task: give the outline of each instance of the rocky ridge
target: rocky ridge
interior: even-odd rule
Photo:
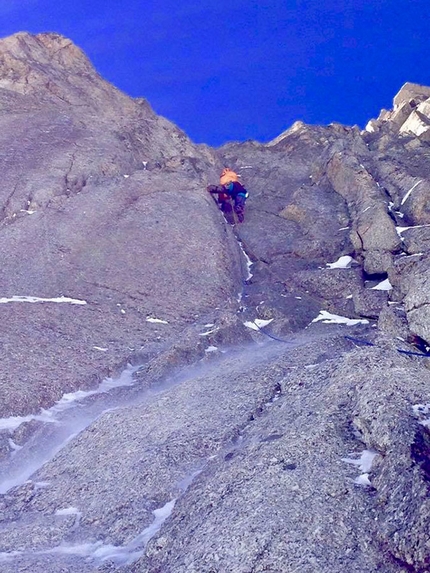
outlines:
[[[430,377],[426,355],[430,341],[430,187],[428,132],[430,125],[430,88],[407,83],[395,97],[393,111],[384,111],[364,129],[339,125],[311,126],[298,122],[270,143],[230,143],[218,149],[195,145],[177,127],[154,113],[144,99],[133,100],[102,79],[79,48],[58,34],[18,34],[0,41],[1,202],[0,233],[2,339],[0,513],[0,561],[3,572],[38,571],[223,572],[429,571],[428,520]],[[215,182],[224,164],[240,172],[250,193],[245,224],[231,228],[205,191],[206,183]],[[323,324],[322,319],[340,322],[339,314],[348,324]],[[252,261],[250,276],[243,248]],[[135,365],[117,378],[128,362]]]

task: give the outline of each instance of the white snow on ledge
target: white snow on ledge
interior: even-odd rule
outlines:
[[[359,324],[367,324],[370,322],[366,319],[353,319],[333,314],[323,310],[321,310],[319,315],[314,319],[313,318],[312,323],[320,321],[324,323],[331,324],[344,324],[348,326],[353,326]]]
[[[430,227],[429,223],[425,225],[421,225],[409,226],[404,227],[398,226],[397,225],[396,230],[399,236],[403,239],[402,234],[405,231],[411,229],[421,228]]]
[[[213,333],[217,331],[219,329],[215,328],[214,328],[207,331],[200,333],[199,332],[199,336],[208,336]],[[213,326],[215,325],[210,325]]]
[[[392,286],[388,278],[386,279],[370,289],[373,290],[378,290],[387,291],[392,290],[393,287]]]
[[[260,319],[256,319],[253,321],[248,321],[244,322],[244,325],[249,328],[258,331],[262,328],[263,328],[269,324],[274,320],[272,319],[266,320]]]
[[[0,304],[10,303],[13,302],[36,303],[40,302],[45,303],[45,302],[52,303],[68,303],[76,305],[85,305],[88,303],[83,300],[69,298],[63,296],[55,298],[45,298],[30,296],[19,296],[15,295],[15,296],[8,298],[4,297],[0,299]]]
[[[205,353],[206,353],[210,354],[208,353],[216,352],[218,349],[219,348],[213,345],[211,345],[209,346],[205,349]]]
[[[146,320],[147,322],[152,323],[164,324],[168,324],[168,321],[156,318],[151,317],[147,317]]]
[[[326,263],[326,266],[331,269],[340,268],[350,268],[353,258],[350,256],[341,256],[336,262],[332,263]]]

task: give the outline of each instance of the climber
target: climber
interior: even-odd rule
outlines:
[[[222,186],[212,185],[207,186],[207,191],[214,195],[218,195],[217,200],[216,200],[219,207],[223,213],[228,214],[232,213],[232,208],[230,200],[230,196],[225,190]]]
[[[228,168],[224,168],[221,174],[219,186],[213,185],[209,185],[207,189],[211,194],[218,194],[218,203],[222,211],[227,214],[232,212],[231,199],[234,203],[234,211],[240,223],[244,221],[244,214],[245,204],[248,193],[244,186],[239,181],[239,177],[235,172]]]

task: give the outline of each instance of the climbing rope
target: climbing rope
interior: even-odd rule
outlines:
[[[259,331],[268,337],[274,340],[279,342],[291,344],[291,341],[283,339],[280,338],[266,331],[261,327],[260,327],[253,321],[252,320],[253,323]]]
[[[351,341],[352,342],[360,345],[375,346],[377,346],[375,344],[371,342],[364,339],[359,339],[351,336],[345,335],[344,338]],[[430,356],[430,352],[428,353],[421,353],[397,348],[396,350],[400,353],[402,354],[421,357],[429,358]]]
[[[237,230],[237,227],[239,223],[232,198],[229,198],[229,204],[230,204],[234,222],[233,229],[234,234],[237,240],[241,245],[244,252],[245,252],[252,262],[256,261],[263,262],[259,257],[255,255],[249,247],[246,242],[239,234]],[[256,324],[254,320],[252,322],[258,331],[273,340],[284,343],[291,343],[291,341],[280,338],[268,332],[264,329]],[[375,344],[367,340],[354,337],[348,335],[344,335],[345,339],[360,345],[372,346],[376,346]],[[411,356],[415,356],[425,358],[430,358],[430,352],[426,353],[421,353],[398,348],[396,349],[399,353]],[[247,284],[247,280],[245,276],[243,264],[241,263],[242,284],[244,288]],[[283,282],[268,265],[267,269],[277,281]],[[213,196],[214,201],[218,206],[218,203]],[[229,224],[228,220],[225,221]]]

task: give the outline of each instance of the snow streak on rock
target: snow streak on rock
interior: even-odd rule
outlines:
[[[331,269],[340,268],[348,268],[350,267],[353,260],[354,259],[350,256],[341,256],[336,262],[332,263],[327,263],[327,267]]]
[[[370,322],[366,319],[353,319],[330,313],[326,311],[321,310],[319,314],[316,318],[312,320],[312,323],[321,321],[321,322],[329,324],[344,324],[348,326],[353,326],[359,324],[367,324]]]
[[[253,264],[250,258],[246,252],[243,244],[239,239],[238,243],[244,256],[246,262],[247,270],[247,275],[245,279],[245,281],[249,281],[253,276],[251,272],[251,268]]]
[[[422,180],[418,180],[420,181],[417,181],[407,193],[406,193],[401,202],[401,205],[403,205],[407,200],[411,194],[413,190],[417,187],[418,184],[422,182]]]
[[[370,289],[372,290],[376,290],[389,291],[393,288],[388,278],[386,279],[375,286]]]
[[[274,320],[272,319],[265,320],[261,319],[256,319],[253,321],[248,321],[244,322],[244,325],[250,329],[258,331],[263,328],[269,324]]]
[[[29,303],[67,303],[75,305],[85,305],[88,303],[86,301],[62,296],[55,298],[45,298],[30,296],[19,296],[15,295],[9,298],[6,297],[0,298],[0,303],[2,304],[14,302]]]
[[[151,317],[147,317],[146,320],[146,321],[150,323],[163,324],[168,324],[168,321],[156,318]]]
[[[427,225],[419,225],[403,227],[399,226],[396,227],[396,230],[399,236],[402,238],[402,233],[410,229],[415,229],[419,228],[430,227],[430,225],[426,224]]]

